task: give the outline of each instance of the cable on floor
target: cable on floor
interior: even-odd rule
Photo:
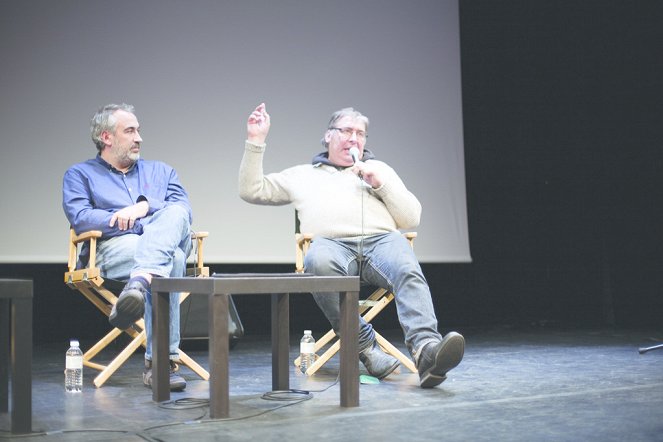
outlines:
[[[207,419],[199,419],[154,426],[143,429],[142,432],[146,432],[175,426],[197,424],[204,424],[228,421],[239,421],[254,418],[280,409],[298,404],[310,400],[314,396],[310,393],[324,392],[338,383],[340,379],[340,374],[333,383],[320,390],[301,390],[295,389],[270,391],[261,395],[261,399],[275,401],[288,402],[282,405],[250,415],[231,418]],[[184,398],[177,401],[192,402],[192,405],[188,408],[206,407],[210,404],[208,399],[202,399]],[[168,402],[160,404],[165,408],[169,407]],[[173,406],[172,409],[178,409]]]
[[[272,391],[265,393],[260,398],[266,400],[279,401],[302,401],[311,399],[313,396],[310,391],[302,390],[288,389],[290,390],[278,390]]]
[[[182,398],[172,401],[168,401],[162,402],[158,404],[159,408],[167,409],[172,410],[182,410],[199,408],[209,406],[209,399],[189,398]]]
[[[82,429],[80,430],[64,430],[42,431],[20,434],[11,433],[7,431],[7,435],[4,434],[6,430],[0,430],[0,439],[15,440],[21,438],[25,438],[39,436],[47,436],[59,434],[86,433],[115,433],[127,435],[140,435],[133,431],[105,429]]]

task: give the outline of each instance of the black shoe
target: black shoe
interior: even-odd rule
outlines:
[[[417,367],[420,377],[420,384],[421,388],[431,388],[436,386],[446,380],[446,373],[458,365],[463,358],[465,342],[463,336],[455,332],[450,332],[440,342],[427,344],[422,350]]]
[[[145,306],[145,296],[148,289],[139,281],[130,281],[125,286],[120,295],[116,303],[112,308],[109,318],[110,324],[119,329],[124,330],[130,327],[137,320],[143,317]]]
[[[400,364],[398,360],[392,356],[382,351],[375,341],[372,345],[359,353],[359,358],[360,360],[366,368],[369,374],[379,379],[383,379],[393,372]]]
[[[186,380],[176,372],[179,371],[179,365],[174,361],[170,359],[170,370],[169,375],[170,391],[178,392],[183,391],[186,387]],[[151,388],[152,386],[152,361],[148,360],[145,360],[145,369],[143,375],[143,383],[146,387]]]

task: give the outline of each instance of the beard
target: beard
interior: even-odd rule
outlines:
[[[131,146],[127,148],[117,147],[114,146],[114,155],[118,163],[122,167],[128,168],[137,162],[140,158],[140,152],[134,152],[133,153],[131,149],[135,146]]]

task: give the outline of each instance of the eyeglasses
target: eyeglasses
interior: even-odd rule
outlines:
[[[354,132],[356,135],[357,140],[366,140],[367,136],[366,132],[362,130],[358,130],[348,127],[339,128],[337,127],[333,127],[328,130],[337,130],[342,138],[346,140],[351,138]]]

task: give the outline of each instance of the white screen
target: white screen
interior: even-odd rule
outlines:
[[[415,251],[422,262],[469,262],[462,124],[458,0],[288,1],[257,0],[233,1],[116,0],[111,2],[91,1],[14,0],[1,2],[0,11],[0,51],[3,61],[0,71],[0,120],[2,172],[2,221],[0,262],[66,262],[67,223],[61,207],[61,182],[64,171],[73,164],[95,156],[96,150],[89,136],[89,120],[99,106],[116,101],[134,105],[141,127],[143,158],[161,160],[175,167],[191,199],[196,230],[209,231],[204,257],[207,263],[286,263],[294,261],[294,215],[292,206],[276,207],[252,206],[238,198],[237,173],[246,136],[246,117],[257,104],[266,101],[272,120],[264,171],[271,172],[306,162],[323,149],[319,142],[331,114],[342,107],[353,106],[371,119],[368,148],[394,168],[424,207]]]

